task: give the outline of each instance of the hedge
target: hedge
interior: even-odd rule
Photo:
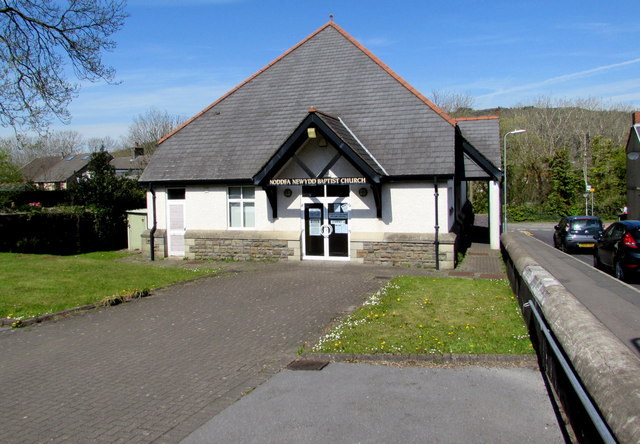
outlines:
[[[78,214],[72,213],[59,213],[34,211],[27,213],[10,213],[0,214],[0,251],[7,252],[67,255],[96,251],[115,250],[126,248],[127,244],[127,227],[126,222],[111,224],[105,229],[103,224],[100,234],[96,228],[99,224],[98,215],[87,211]]]

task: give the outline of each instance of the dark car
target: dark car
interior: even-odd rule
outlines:
[[[593,263],[596,268],[605,268],[613,271],[616,277],[621,280],[627,280],[636,274],[640,266],[640,221],[636,220],[626,220],[613,223],[605,230],[603,235],[597,240],[593,254]]]
[[[593,248],[595,244],[596,239],[602,235],[603,231],[603,225],[600,219],[595,216],[568,216],[561,219],[559,223],[554,227],[555,231],[553,236],[554,246],[566,252],[579,248]]]

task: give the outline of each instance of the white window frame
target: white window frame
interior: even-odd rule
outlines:
[[[256,210],[255,187],[251,186],[229,186],[227,189],[227,224],[229,230],[256,230],[256,222],[255,218],[256,214]],[[240,204],[240,210],[241,226],[232,226],[231,215],[231,203]],[[249,203],[253,204],[254,214],[253,226],[246,226],[245,215],[245,204]],[[231,198],[231,188],[240,188],[241,192],[241,198]],[[245,189],[253,189],[253,198],[248,198],[244,197]]]

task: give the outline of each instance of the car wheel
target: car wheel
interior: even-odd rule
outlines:
[[[625,273],[623,268],[621,264],[620,263],[616,261],[614,265],[615,277],[621,281],[625,281],[626,279]]]

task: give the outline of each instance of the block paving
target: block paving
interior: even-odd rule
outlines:
[[[149,297],[109,308],[102,308],[24,328],[0,330],[0,443],[65,442],[177,442],[296,358],[298,346],[316,340],[333,319],[354,308],[396,274],[407,273],[407,269],[344,264],[278,262],[280,263],[229,263],[227,275],[197,280],[159,290]]]
[[[20,329],[0,329],[0,443],[154,442],[163,443],[177,442],[296,359],[298,347],[317,340],[331,321],[354,309],[395,275],[412,274],[439,276],[462,274],[474,278],[503,276],[498,252],[472,246],[460,270],[436,272],[412,268],[322,262],[224,263],[225,272],[218,276],[201,279],[157,290],[149,297],[113,307],[101,308]],[[189,262],[164,260],[157,264],[183,266]]]

